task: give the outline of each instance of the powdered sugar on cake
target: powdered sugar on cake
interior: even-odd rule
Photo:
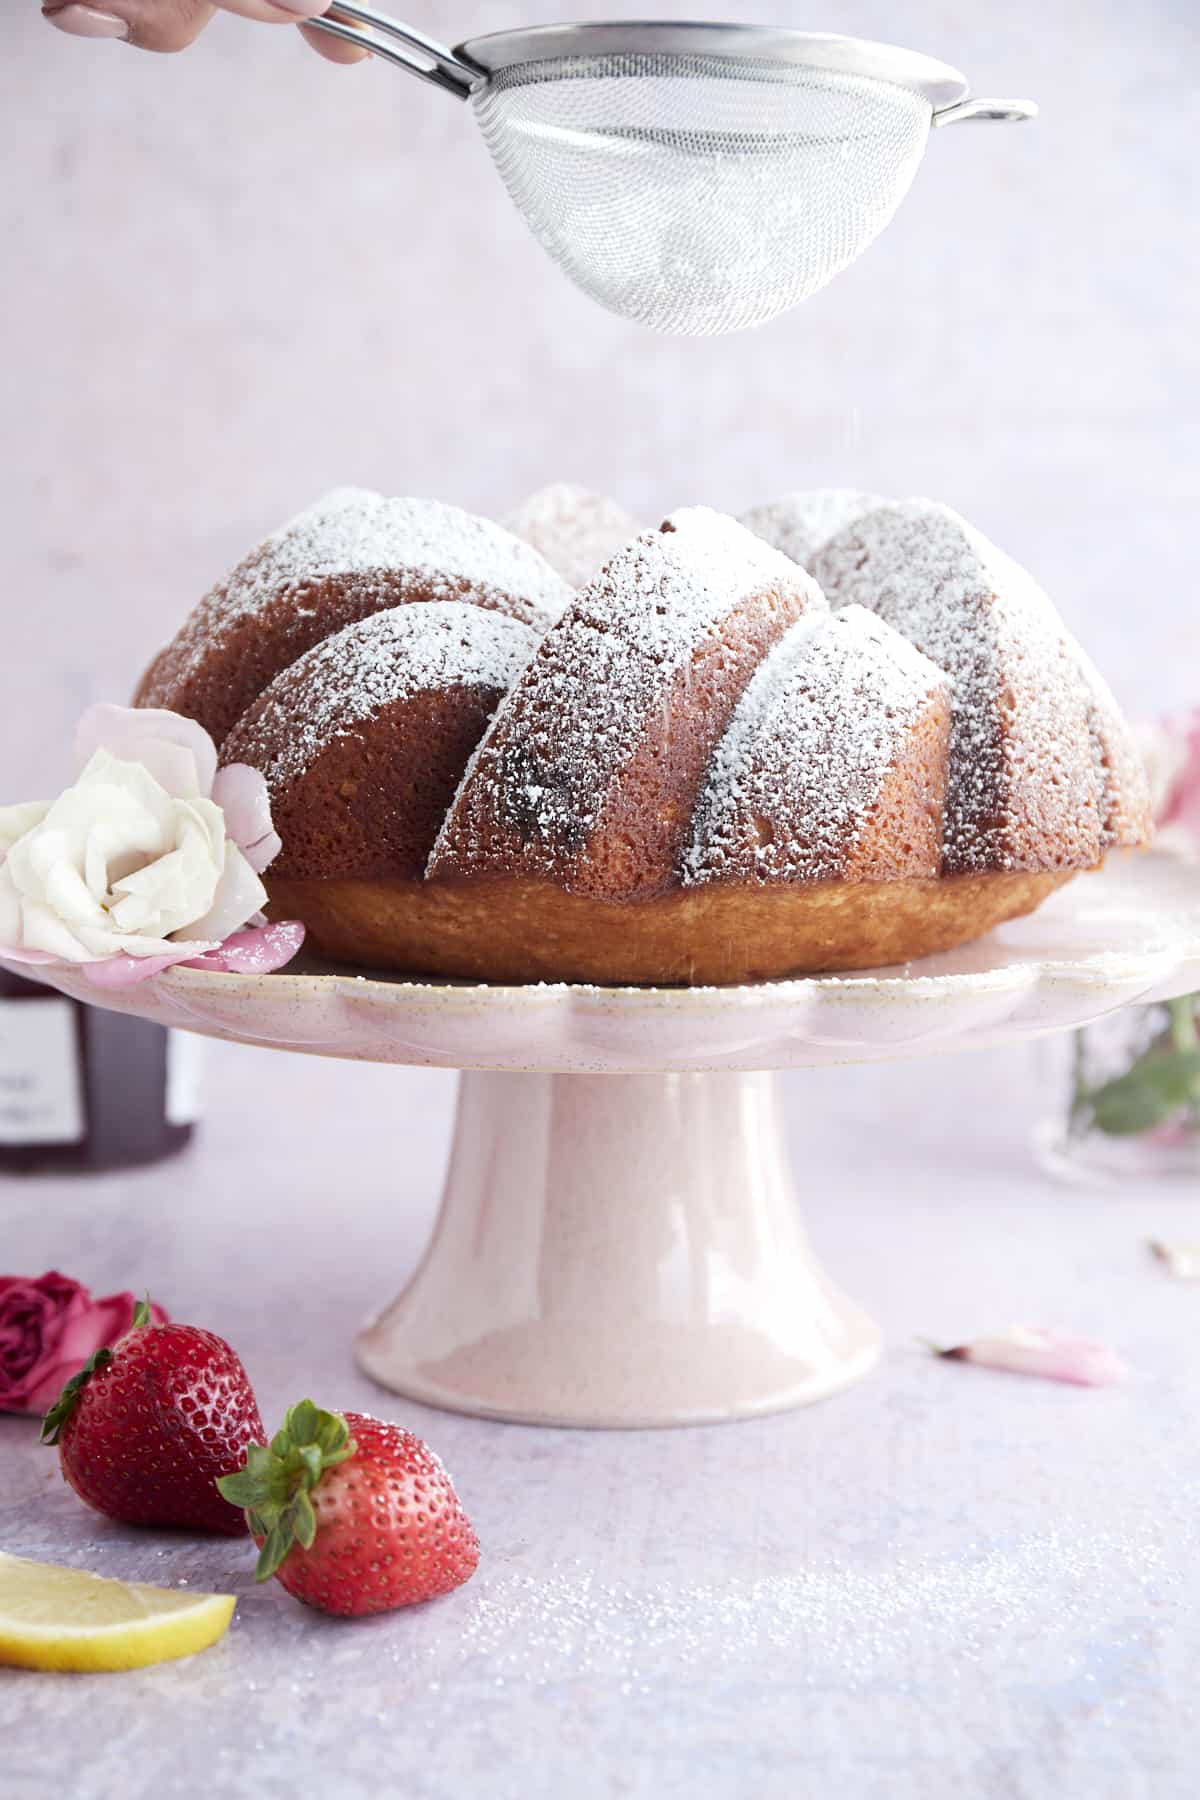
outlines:
[[[646,741],[658,710],[667,707],[676,677],[686,678],[705,644],[720,656],[723,624],[742,600],[776,594],[783,622],[804,608],[825,608],[821,593],[805,572],[725,516],[700,507],[674,514],[659,532],[646,533],[620,551],[544,640],[538,655],[497,713],[469,768],[430,862],[430,872],[472,865],[483,852],[482,841],[495,820],[518,843],[521,862],[562,877],[571,858],[582,849]]]
[[[571,598],[571,589],[532,547],[494,523],[446,504],[420,499],[388,498],[362,488],[337,488],[273,533],[199,604],[168,650],[172,683],[178,686],[205,663],[236,626],[280,603],[296,618],[311,616],[303,595],[323,582],[338,579],[355,583],[359,592],[383,605],[400,605],[409,597],[455,600],[469,594],[546,628]]]
[[[623,643],[661,669],[691,654],[699,632],[719,633],[719,618],[742,597],[770,588],[803,589],[810,607],[825,604],[816,583],[789,559],[739,526],[734,520],[707,507],[691,507],[672,514],[660,531],[645,533],[614,558],[606,570],[578,596],[570,615],[617,634]]]
[[[859,835],[912,728],[936,694],[948,690],[948,679],[899,635],[859,606],[814,615],[793,626],[763,663],[747,689],[709,766],[680,868],[685,886],[730,879],[813,881],[843,876]]]
[[[423,688],[437,690],[476,686],[504,690],[515,680],[537,647],[538,633],[514,619],[470,605],[449,601],[390,609],[344,629],[305,654],[271,685],[231,741],[231,751],[240,754],[237,738],[247,729],[256,744],[271,745],[271,752],[256,759],[274,790],[302,776],[331,741],[368,723],[386,707]]]
[[[1084,687],[1060,617],[1033,578],[949,508],[922,499],[879,507],[833,538],[814,560],[814,572],[832,600],[861,604],[882,617],[954,680],[954,699],[945,845],[947,871],[1089,865],[1099,860],[1103,808],[1096,787]]]
[[[268,537],[262,565],[228,586],[228,604],[241,610],[255,610],[261,589],[273,593],[283,586],[378,570],[409,570],[439,598],[457,599],[462,583],[487,594],[523,596],[556,616],[570,596],[564,583],[533,548],[493,522],[444,503],[408,498],[388,498],[364,489],[345,487],[333,491]]]

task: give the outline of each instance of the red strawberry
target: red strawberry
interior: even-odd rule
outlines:
[[[397,1426],[361,1414],[324,1412],[307,1400],[290,1409],[269,1447],[249,1446],[243,1471],[217,1482],[226,1500],[246,1507],[249,1525],[260,1547],[257,1580],[276,1576],[287,1591],[308,1605],[342,1616],[362,1616],[437,1597],[463,1584],[476,1571],[479,1543],[441,1462],[419,1438]]]
[[[227,1343],[208,1331],[188,1325],[151,1323],[148,1304],[136,1309],[131,1330],[110,1347],[97,1350],[80,1374],[72,1378],[42,1424],[42,1441],[58,1445],[63,1476],[84,1501],[102,1513],[125,1523],[207,1530],[235,1535],[246,1531],[244,1515],[217,1494],[216,1478],[239,1467],[247,1444],[264,1435],[260,1414],[243,1365]]]

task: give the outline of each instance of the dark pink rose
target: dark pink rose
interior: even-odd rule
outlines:
[[[130,1328],[137,1298],[129,1291],[96,1300],[85,1286],[58,1272],[49,1271],[39,1277],[0,1276],[0,1410],[41,1415],[56,1400],[67,1380],[80,1370],[96,1350],[113,1343]],[[154,1323],[167,1323],[167,1315],[160,1307],[151,1306]]]

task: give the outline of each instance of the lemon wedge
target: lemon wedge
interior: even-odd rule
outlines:
[[[21,1558],[0,1552],[0,1663],[43,1670],[106,1671],[136,1668],[193,1654],[215,1644],[226,1632],[236,1603],[233,1595],[196,1593],[104,1578],[83,1570]]]

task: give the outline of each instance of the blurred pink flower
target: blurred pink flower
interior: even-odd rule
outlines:
[[[1200,708],[1140,727],[1138,737],[1149,783],[1152,811],[1157,830],[1155,846],[1192,859],[1200,858]]]
[[[971,1362],[990,1367],[1084,1386],[1106,1386],[1124,1382],[1129,1369],[1109,1346],[1068,1333],[1040,1327],[1013,1326],[997,1334],[952,1347],[930,1346],[939,1357]]]
[[[56,1400],[67,1380],[79,1372],[95,1351],[114,1342],[130,1328],[136,1302],[134,1294],[125,1292],[95,1299],[84,1285],[56,1271],[49,1271],[38,1277],[0,1276],[0,1411],[41,1415]],[[151,1306],[154,1323],[167,1323],[167,1315],[161,1307]]]

